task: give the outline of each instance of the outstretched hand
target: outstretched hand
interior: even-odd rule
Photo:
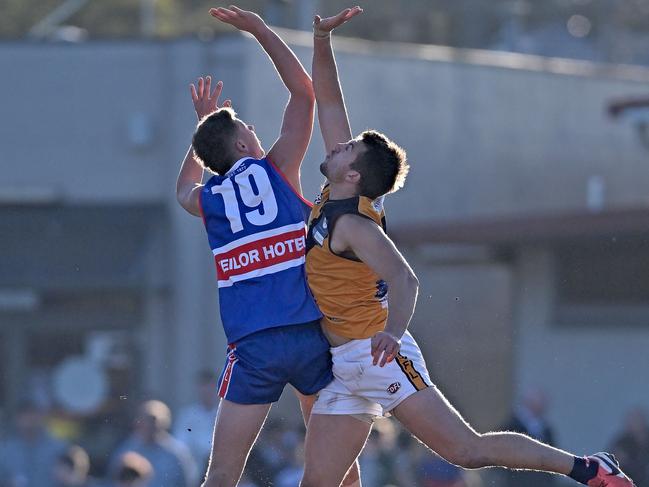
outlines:
[[[223,22],[231,25],[242,31],[248,32],[254,35],[256,33],[263,29],[266,25],[262,18],[254,12],[243,10],[231,4],[229,8],[218,7],[210,9],[209,14]]]
[[[334,29],[338,27],[357,15],[363,12],[362,8],[358,6],[351,8],[347,8],[336,15],[331,17],[321,18],[318,14],[314,18],[314,34],[323,37],[327,36]]]
[[[218,101],[222,91],[223,85],[223,81],[218,81],[216,86],[212,92],[211,89],[211,76],[206,76],[204,80],[203,76],[198,78],[197,87],[192,83],[190,86],[190,90],[194,106],[199,120],[215,111],[219,108]],[[222,107],[231,107],[231,100],[226,100],[222,105]]]

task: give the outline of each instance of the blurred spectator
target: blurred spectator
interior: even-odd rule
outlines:
[[[625,472],[632,478],[638,487],[649,487],[649,424],[646,411],[642,408],[638,407],[629,411],[625,417],[624,430],[613,440],[610,450],[616,456]]]
[[[148,487],[187,487],[195,485],[198,481],[198,477],[195,464],[187,447],[171,436],[168,432],[171,422],[171,413],[169,409],[162,401],[150,400],[140,406],[138,415],[134,423],[133,432],[129,438],[121,444],[113,454],[110,464],[109,471],[114,476],[120,458],[125,452],[132,451],[140,454],[150,462],[153,470],[153,475]]]
[[[419,485],[417,467],[426,455],[430,455],[430,451],[406,430],[401,430],[398,435],[396,442],[396,448],[393,453],[394,457],[394,469],[393,473],[394,479],[394,484],[398,486],[414,486]]]
[[[456,466],[449,463],[446,460],[431,452],[428,456],[423,457],[416,469],[420,476],[420,481],[416,484],[422,487],[466,487],[464,480],[464,470]]]
[[[45,426],[45,413],[41,407],[32,401],[24,401],[20,406],[16,417],[15,432],[5,440],[0,443],[0,486],[5,487],[56,487],[53,474],[57,461],[65,449],[65,444],[50,435]]]
[[[553,431],[546,419],[548,407],[548,399],[546,393],[538,388],[529,388],[523,393],[508,422],[503,425],[502,429],[522,433],[550,445],[554,445],[555,441]],[[556,484],[556,476],[549,474],[537,472],[513,471],[503,471],[503,475],[506,479],[504,485],[511,487],[519,487],[523,485],[527,487],[550,487]]]
[[[174,437],[188,446],[201,473],[206,471],[211,450],[212,436],[219,398],[217,392],[217,376],[209,370],[202,370],[197,376],[198,402],[181,409],[175,422],[174,431]]]
[[[294,487],[299,485],[303,473],[304,457],[304,441],[300,439],[297,432],[290,432],[284,439],[285,460],[284,465],[278,472],[272,485],[276,487]]]
[[[130,450],[119,457],[116,464],[112,483],[107,487],[148,487],[153,474],[153,469],[151,463],[141,455]]]
[[[359,458],[359,462],[361,469],[361,477],[363,485],[382,487],[391,483],[395,483],[394,475],[396,458],[395,455],[395,447],[397,443],[397,435],[395,427],[395,423],[389,420],[378,420],[374,424],[369,436],[368,440]]]
[[[260,486],[272,485],[273,480],[286,464],[287,457],[283,446],[285,442],[285,435],[289,430],[285,423],[281,422],[276,419],[271,418],[266,423],[255,445],[252,450],[246,466],[246,471],[249,481]]]
[[[74,445],[67,448],[67,450],[59,456],[53,472],[57,487],[89,487],[96,484],[89,478],[90,462],[87,452],[79,446]]]

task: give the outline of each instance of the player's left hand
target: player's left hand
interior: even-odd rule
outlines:
[[[262,18],[254,12],[244,10],[230,4],[229,8],[225,8],[221,7],[217,8],[213,8],[209,11],[212,16],[223,22],[231,25],[242,31],[248,32],[254,35],[264,29],[266,25]]]
[[[395,336],[384,331],[380,331],[373,336],[371,340],[371,354],[373,358],[373,366],[378,364],[381,368],[387,363],[391,362],[396,356],[399,353],[402,341]]]

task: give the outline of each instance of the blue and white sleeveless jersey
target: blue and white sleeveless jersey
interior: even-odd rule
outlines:
[[[228,342],[233,343],[247,335],[264,329],[313,321],[321,317],[307,284],[304,262],[305,256],[306,219],[310,210],[310,204],[296,193],[276,166],[267,159],[243,158],[236,162],[226,175],[211,177],[201,191],[200,204],[210,246],[214,254],[217,271],[221,317]]]

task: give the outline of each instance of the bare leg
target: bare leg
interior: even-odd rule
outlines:
[[[306,396],[295,390],[296,395],[300,401],[300,405],[305,425],[308,426],[310,414],[316,399],[315,395]],[[361,487],[360,472],[360,468],[357,460],[355,460],[344,479],[341,485],[344,487]]]
[[[572,469],[574,462],[574,456],[566,452],[539,442],[521,434],[509,432],[498,432],[479,434],[465,421],[436,388],[430,387],[412,395],[398,406],[393,413],[404,426],[430,448],[450,462],[459,466],[470,469],[492,466],[500,466],[515,469],[537,470],[568,475]]]
[[[237,404],[227,400],[223,399],[220,404],[214,428],[212,450],[206,478],[201,487],[235,487],[240,478],[251,448],[255,441],[270,409],[271,404],[253,405]]]
[[[310,417],[307,433],[305,449],[305,470],[300,487],[339,487],[343,479],[358,456],[366,441],[372,425],[347,415],[331,415],[315,414]]]

